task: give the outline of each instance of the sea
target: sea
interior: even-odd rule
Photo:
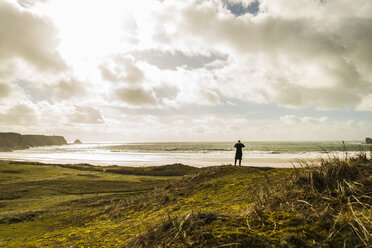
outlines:
[[[234,164],[234,157],[235,153],[234,142],[163,142],[159,143],[98,143],[70,144],[59,146],[34,147],[26,150],[16,150],[12,152],[0,152],[0,160],[26,161],[48,163],[83,164],[87,164],[105,166],[111,165],[126,166],[157,166],[178,163],[197,167],[214,166]],[[341,142],[335,141],[327,142],[323,141],[313,142],[244,142],[242,166],[247,166],[270,167],[286,167],[301,166],[301,162],[313,163],[323,158],[353,156],[361,152],[366,152],[369,157],[372,146],[359,141],[353,141]]]

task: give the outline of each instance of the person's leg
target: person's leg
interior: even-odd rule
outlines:
[[[237,159],[235,158],[234,166],[236,166]]]
[[[239,159],[239,166],[241,166],[241,163],[242,159]]]

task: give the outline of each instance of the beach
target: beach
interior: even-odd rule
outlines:
[[[112,165],[127,166],[157,166],[177,163],[199,167],[226,165],[233,164],[234,160],[235,151],[233,142],[162,142],[160,143],[100,143],[72,144],[57,146],[34,147],[26,150],[16,150],[12,152],[0,152],[0,159],[6,160],[23,161],[34,161],[46,163],[76,164],[85,163],[104,166]],[[361,142],[350,141],[343,144],[337,141],[329,142],[320,142],[245,142],[246,147],[243,150],[243,155],[242,166],[248,166],[271,167],[291,167],[299,165],[297,161],[318,161],[325,158],[332,157],[337,157],[352,156],[364,150],[369,154],[370,146]]]

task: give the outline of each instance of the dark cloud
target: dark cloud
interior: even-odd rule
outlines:
[[[37,115],[34,109],[29,106],[25,104],[20,104],[10,108],[5,114],[0,114],[0,123],[10,125],[29,125],[33,124],[37,122]]]
[[[0,99],[2,98],[6,98],[11,92],[11,88],[8,84],[4,83],[1,83],[0,81]]]
[[[294,107],[309,107],[317,109],[336,109],[340,108],[351,109],[355,106],[360,105],[362,97],[360,92],[350,91],[340,88],[326,87],[328,88],[317,88],[306,87],[298,85],[294,85],[282,82],[281,84],[277,84],[277,88],[275,89],[274,94],[270,96],[271,101],[283,106]]]
[[[8,60],[17,59],[22,59],[39,70],[44,71],[58,71],[66,69],[66,65],[55,49],[58,43],[56,36],[56,30],[53,24],[48,20],[32,14],[30,12],[24,11],[11,4],[6,1],[2,1],[0,5],[0,33],[2,34],[0,37],[0,62],[3,63]]]
[[[255,21],[250,18],[239,19],[233,18],[220,18],[217,12],[213,8],[201,10],[190,6],[191,7],[183,9],[182,14],[183,19],[181,24],[183,32],[199,36],[207,43],[219,45],[227,44],[231,48],[242,55],[249,54],[253,55],[261,53],[276,59],[278,55],[285,53],[291,55],[300,55],[308,58],[327,55],[328,54],[333,55],[343,52],[343,48],[335,44],[332,36],[317,29],[309,19],[286,19],[275,17],[266,17],[259,21]]]
[[[72,98],[82,98],[86,95],[87,91],[87,89],[82,82],[79,81],[75,79],[69,79],[67,80],[61,80],[55,85],[47,86],[48,89],[52,91],[57,99],[62,100],[68,100]]]
[[[153,96],[152,92],[141,88],[135,88],[133,89],[124,87],[116,90],[115,93],[116,97],[123,102],[128,103],[126,104],[137,106],[156,105],[157,101],[155,97]]]

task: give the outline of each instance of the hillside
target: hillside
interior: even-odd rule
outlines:
[[[34,135],[22,135],[18,133],[0,133],[0,152],[3,151],[10,151],[14,150],[25,149],[32,147],[39,146],[61,145],[68,144],[63,136],[56,136]]]
[[[301,161],[303,167],[296,169],[282,169],[226,166],[212,167],[199,169],[181,165],[173,165],[157,168],[128,168],[121,170],[117,167],[95,167],[87,165],[54,165],[0,162],[0,247],[224,247],[367,247],[371,245],[372,161],[362,154],[356,158],[342,160],[335,158],[322,161],[320,166],[314,167]],[[178,170],[175,174],[184,176],[169,176],[172,170]]]

